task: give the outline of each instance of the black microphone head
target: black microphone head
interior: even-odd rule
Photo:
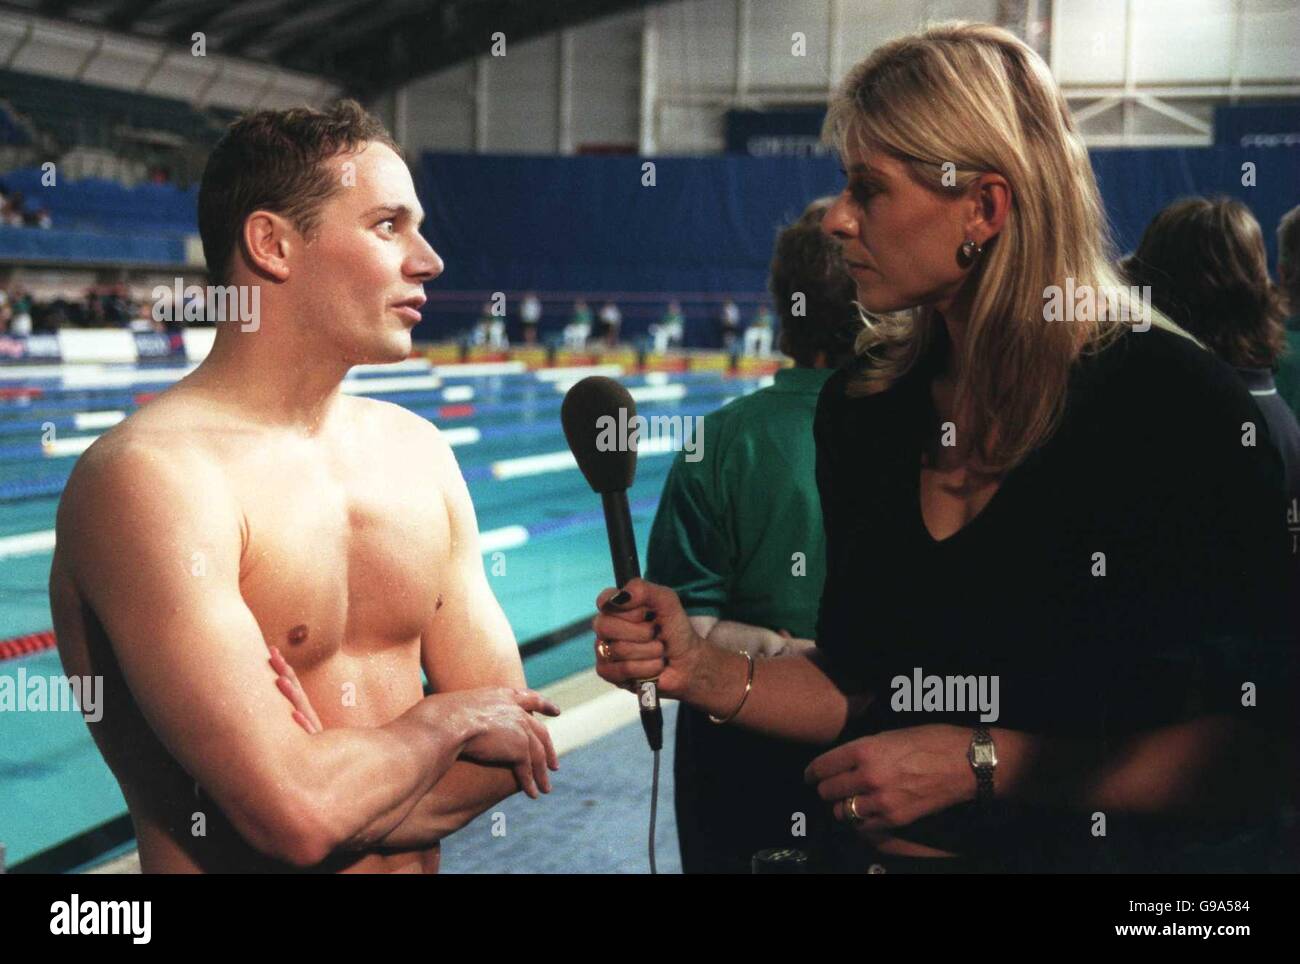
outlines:
[[[636,413],[635,402],[625,387],[613,379],[602,376],[589,376],[574,384],[565,395],[561,410],[561,418],[566,439],[582,472],[595,492],[610,493],[629,489],[634,481],[637,457],[632,430]]]

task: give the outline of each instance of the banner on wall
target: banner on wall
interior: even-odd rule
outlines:
[[[134,335],[138,358],[142,360],[161,358],[166,358],[185,355],[185,346],[183,337],[180,333],[136,332]]]
[[[726,113],[726,148],[728,152],[758,157],[792,156],[796,157],[827,156],[834,152],[831,148],[821,142],[821,130],[826,112],[824,108],[802,108],[770,111],[732,110]]]
[[[34,334],[23,336],[0,335],[0,362],[23,361],[57,362],[62,359],[61,347],[57,334]]]
[[[1223,105],[1216,107],[1214,118],[1215,144],[1225,146],[1251,148],[1300,147],[1300,102],[1258,105]]]

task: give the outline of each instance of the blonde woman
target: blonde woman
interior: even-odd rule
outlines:
[[[699,639],[673,593],[643,580],[598,596],[597,668],[612,683],[658,675],[661,691],[732,725],[833,747],[813,761],[806,775],[846,830],[835,866],[866,871],[1259,867],[1276,858],[1276,841],[1262,838],[1285,790],[1273,784],[1293,771],[1281,745],[1296,631],[1287,612],[1291,558],[1280,519],[1282,468],[1258,411],[1232,371],[1125,288],[1112,272],[1099,197],[1084,146],[1044,62],[1014,35],[990,26],[957,24],[892,41],[852,70],[829,108],[827,134],[841,150],[848,186],[824,219],[854,273],[860,303],[874,321],[860,340],[858,362],[831,378],[821,395],[814,430],[827,545],[827,573],[812,656],[765,661],[717,648]]]

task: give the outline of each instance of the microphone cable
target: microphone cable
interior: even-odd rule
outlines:
[[[649,842],[648,846],[650,871],[651,875],[657,875],[656,852],[655,841],[658,791],[659,791],[660,757],[660,750],[652,750],[653,756],[653,769],[649,826]]]

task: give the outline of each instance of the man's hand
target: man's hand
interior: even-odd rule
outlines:
[[[597,598],[598,614],[592,624],[596,637],[597,673],[604,679],[621,687],[639,680],[657,678],[660,696],[683,699],[691,681],[693,657],[704,644],[692,625],[675,592],[667,588],[638,578],[628,582],[621,591],[615,588],[605,589]]]
[[[483,731],[466,745],[461,756],[474,762],[510,766],[514,771],[519,787],[535,800],[540,792],[549,793],[551,788],[548,770],[558,770],[558,757],[546,727],[532,716],[531,712],[541,712],[549,716],[559,716],[559,708],[533,691],[525,689],[493,688],[442,694],[427,698],[454,707],[473,718]]]
[[[815,758],[804,773],[807,783],[816,784],[820,798],[833,804],[834,818],[854,824],[859,831],[875,833],[906,826],[921,818],[974,798],[977,784],[966,756],[971,730],[963,727],[933,724],[880,733],[845,743]],[[848,807],[848,799],[856,797],[854,808],[861,819],[855,821]]]
[[[300,683],[294,670],[284,659],[277,647],[270,646],[270,665],[277,675],[277,687],[288,700],[293,708],[292,718],[309,734],[321,732],[324,728]]]
[[[425,697],[425,702],[436,704],[438,714],[459,714],[478,735],[467,743],[461,753],[461,757],[483,764],[507,766],[514,771],[519,788],[535,800],[540,792],[549,793],[551,788],[548,770],[558,770],[558,756],[545,726],[530,715],[539,711],[549,716],[559,716],[560,708],[531,690],[506,688],[483,688]],[[277,686],[292,706],[292,718],[310,735],[324,729],[294,671],[276,647],[270,646],[270,664],[277,675]]]

